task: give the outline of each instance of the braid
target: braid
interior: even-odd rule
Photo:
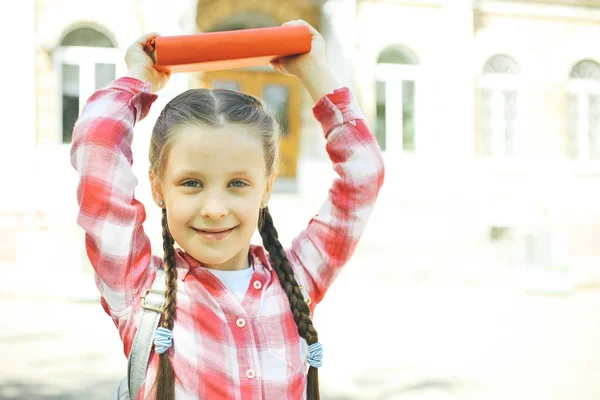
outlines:
[[[166,279],[165,304],[162,319],[162,327],[172,330],[174,323],[176,308],[177,279],[176,268],[176,263],[174,245],[174,240],[169,230],[167,222],[167,216],[166,209],[162,209],[162,216],[163,238],[164,264]]]
[[[284,251],[283,247],[279,241],[277,231],[274,226],[272,217],[267,207],[262,210],[261,222],[259,225],[260,234],[264,245],[269,254],[272,265],[288,298],[290,305],[298,330],[299,335],[306,340],[307,344],[311,345],[318,342],[318,334],[311,321],[309,306],[305,303],[303,295],[295,278],[293,270]],[[307,379],[307,400],[319,400],[320,398],[318,387],[318,369],[310,366]]]
[[[166,279],[165,301],[162,319],[161,326],[169,330],[173,329],[176,310],[177,279],[175,253],[174,246],[174,240],[168,228],[166,209],[162,209],[162,216],[164,261],[164,267]],[[174,400],[174,374],[172,364],[168,356],[168,351],[159,355],[159,363],[157,375],[153,390],[156,390],[156,400]]]

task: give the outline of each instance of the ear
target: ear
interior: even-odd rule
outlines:
[[[152,169],[151,168],[148,172],[152,191],[152,195],[153,199],[158,206],[162,208],[164,207],[164,199],[162,188],[160,181]],[[163,202],[161,206],[160,202]]]
[[[274,181],[276,177],[278,172],[276,168],[272,174],[267,177],[265,192],[263,196],[261,204],[264,203],[268,203],[271,197],[273,188]]]

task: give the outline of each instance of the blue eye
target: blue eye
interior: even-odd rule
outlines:
[[[230,183],[233,187],[239,188],[243,187],[248,186],[245,182],[239,180],[235,180]]]
[[[183,183],[183,186],[191,188],[198,188],[202,187],[202,184],[200,182],[196,181],[187,181]]]

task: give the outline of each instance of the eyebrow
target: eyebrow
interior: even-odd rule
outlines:
[[[184,170],[176,174],[178,176],[189,175],[203,177],[206,175],[200,171],[190,170]],[[251,174],[247,171],[241,170],[237,170],[239,171],[232,171],[228,173],[228,175],[233,176],[241,176],[239,175],[246,176],[250,176]]]

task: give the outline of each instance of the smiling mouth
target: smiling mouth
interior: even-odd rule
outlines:
[[[196,229],[194,228],[196,231],[204,233],[220,233],[232,230],[235,228],[221,229]]]
[[[227,237],[236,227],[232,227],[234,228],[225,229],[221,229],[219,230],[215,229],[207,230],[203,230],[192,228],[197,233],[202,237],[207,240],[221,240]]]

